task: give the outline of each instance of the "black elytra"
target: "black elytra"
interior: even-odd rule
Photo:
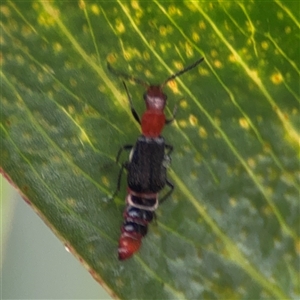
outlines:
[[[159,193],[166,185],[171,189],[160,201],[160,202],[166,199],[172,192],[174,188],[173,184],[168,181],[167,176],[167,168],[171,161],[170,154],[174,148],[170,145],[165,143],[164,137],[150,138],[141,135],[137,140],[135,145],[126,145],[121,148],[117,156],[117,162],[123,150],[131,150],[129,161],[123,163],[118,176],[118,185],[116,193],[120,189],[121,179],[124,168],[127,170],[127,182],[128,188],[136,193],[141,193],[145,194],[150,193]]]
[[[140,136],[137,141],[130,156],[130,160],[127,166],[128,175],[127,180],[128,187],[135,192],[140,193],[157,193],[163,189],[166,184],[167,178],[167,174],[166,167],[164,163],[166,156],[168,157],[173,148],[172,146],[165,144],[165,141],[163,137],[159,137],[154,139],[147,138],[144,136]]]

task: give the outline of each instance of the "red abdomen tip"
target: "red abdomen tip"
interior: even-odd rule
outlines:
[[[141,245],[141,238],[139,239],[135,239],[129,236],[125,236],[122,234],[119,241],[118,254],[119,261],[120,260],[124,260],[130,258],[134,253],[138,251]]]

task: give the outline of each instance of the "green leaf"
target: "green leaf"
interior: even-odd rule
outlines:
[[[267,1],[203,2],[191,1],[97,1],[91,2],[77,1],[6,1],[1,4],[1,41],[2,45],[1,96],[1,170],[57,235],[111,294],[120,299],[286,299],[299,297],[299,177],[299,73],[299,1]],[[176,103],[180,103],[174,125],[165,128],[163,135],[174,148],[169,178],[176,185],[175,194],[157,210],[158,224],[151,224],[140,251],[130,260],[121,263],[116,259],[126,188],[123,182],[122,190],[114,200],[108,200],[116,187],[119,166],[115,164],[115,157],[121,145],[134,143],[140,131],[130,112],[128,101],[121,80],[109,73],[106,66],[108,61],[116,69],[148,82],[159,83],[175,72],[204,56],[205,62],[169,84],[164,90],[168,95],[168,117]],[[127,84],[138,113],[144,112],[143,87]]]

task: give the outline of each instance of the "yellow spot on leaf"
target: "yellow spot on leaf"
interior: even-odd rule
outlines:
[[[254,159],[253,158],[249,158],[247,161],[248,165],[252,168],[254,168],[256,165],[256,163]]]
[[[219,69],[224,65],[220,62],[222,61],[216,60],[214,62],[214,66]]]
[[[8,6],[4,5],[0,7],[0,11],[4,16],[8,18],[9,16],[10,18],[11,12]]]
[[[261,47],[265,50],[267,50],[269,47],[269,43],[266,41],[264,41],[261,43]]]
[[[79,3],[79,7],[82,11],[83,10],[86,8],[85,2],[82,0],[80,0]]]
[[[168,8],[168,13],[171,15],[177,15],[182,16],[182,13],[180,9],[177,9],[179,8],[173,5],[170,5]]]
[[[137,65],[136,63],[136,71],[137,69],[138,73],[142,73],[144,70],[143,71],[144,67],[142,64],[138,63]]]
[[[249,74],[255,82],[259,82],[260,84],[261,81],[259,77],[258,78],[258,74],[256,70],[251,70],[249,73]]]
[[[67,61],[65,61],[64,65],[66,69],[73,69],[73,66],[71,62]]]
[[[86,133],[84,132],[86,131],[81,130],[80,139],[82,142],[88,142],[89,144],[89,139]]]
[[[75,107],[73,105],[69,105],[67,108],[69,114],[74,114],[75,112]]]
[[[117,19],[116,22],[116,30],[120,33],[124,33],[125,31],[125,27],[123,23],[120,19]]]
[[[211,74],[212,73],[208,71],[210,70],[205,69],[207,68],[201,67],[199,69],[199,74],[202,76],[206,76]]]
[[[170,5],[168,8],[168,14],[172,16],[176,14],[176,7],[174,5]]]
[[[161,36],[166,36],[167,35],[167,31],[166,26],[161,26],[160,25],[159,30]]]
[[[73,207],[77,206],[76,205],[76,200],[73,198],[67,198],[67,202],[66,200],[68,206]]]
[[[232,62],[236,62],[237,60],[236,61],[236,56],[234,54],[230,54],[229,57],[229,61]]]
[[[283,80],[283,78],[281,74],[282,73],[277,72],[277,73],[272,74],[271,79],[272,83],[273,83],[277,85],[281,84]]]
[[[107,187],[109,187],[109,181],[107,177],[106,176],[102,176],[101,179],[102,183]]]
[[[197,32],[193,32],[192,34],[192,38],[194,42],[199,42],[200,41],[200,37],[198,33]]]
[[[37,11],[38,10],[40,10],[40,4],[36,2],[35,2],[32,4],[32,8]]]
[[[116,55],[114,53],[110,53],[107,57],[107,61],[111,64],[115,63],[116,61]]]
[[[38,17],[38,23],[43,26],[48,27],[49,27],[55,24],[55,19],[51,16],[50,15],[45,13],[44,11],[43,13],[41,13]]]
[[[120,278],[116,280],[115,281],[116,285],[120,288],[124,286],[124,281]]]
[[[77,86],[77,82],[74,78],[70,78],[69,81],[72,87],[76,87]]]
[[[178,70],[183,69],[183,66],[181,61],[176,61],[174,64],[175,66]]]
[[[257,116],[256,118],[258,123],[261,123],[263,120],[262,116]]]
[[[137,10],[141,10],[140,6],[139,5],[138,1],[134,0],[135,1],[131,1],[131,4],[132,8],[136,9]]]
[[[244,118],[240,118],[239,121],[240,126],[243,128],[248,130],[249,129],[249,125],[248,121]]]
[[[42,83],[43,81],[44,83],[45,74],[41,72],[39,72],[38,75],[38,81]]]
[[[170,80],[172,81],[169,81],[167,85],[168,85],[171,90],[172,90],[174,94],[179,94],[179,92],[177,84],[175,80]]]
[[[98,90],[103,93],[106,92],[106,86],[102,84],[99,84],[98,86]]]
[[[165,44],[161,44],[160,47],[161,51],[164,53],[165,53],[167,49]]]
[[[285,17],[284,16],[282,12],[280,11],[278,12],[277,13],[277,18],[281,20]]]
[[[192,126],[196,126],[198,124],[198,120],[195,116],[191,114],[189,117],[189,121]]]
[[[185,45],[186,53],[187,57],[192,57],[193,55],[193,49],[189,43],[185,43]]]
[[[174,31],[172,26],[168,25],[167,25],[166,29],[167,29],[168,34],[172,33]],[[169,44],[170,46],[170,43]],[[172,48],[172,45],[171,46]]]
[[[196,153],[195,157],[194,155],[194,161],[198,164],[200,164],[202,159],[201,155],[199,153]]]
[[[23,56],[19,55],[16,56],[16,60],[19,64],[23,65],[21,64],[24,64],[25,60],[24,60]]]
[[[98,112],[92,107],[86,104],[84,107],[84,110],[83,110],[86,115],[93,116],[95,117],[98,116]]]
[[[263,148],[264,152],[269,153],[271,152],[271,147],[269,143],[265,142],[263,145]]]
[[[76,123],[81,124],[83,120],[83,115],[77,115],[79,114],[75,115],[74,119]],[[77,138],[75,137],[74,143],[78,142],[77,141]]]
[[[31,27],[27,26],[22,26],[21,32],[22,30],[22,35],[27,37],[28,36],[33,33],[33,31]]]
[[[267,205],[263,207],[262,211],[266,217],[267,216],[273,215],[273,211],[270,206]]]
[[[204,21],[200,21],[199,24],[200,29],[206,29],[206,25]]]
[[[220,118],[216,117],[215,116],[214,121],[218,127],[219,126],[221,125],[221,121]]]
[[[199,134],[201,138],[207,138],[207,134],[208,136],[206,129],[205,128],[201,126],[199,129]]]
[[[126,59],[127,60],[131,60],[132,58],[139,57],[139,58],[143,56],[142,55],[140,51],[136,48],[130,47],[126,47],[128,48],[124,49],[124,55]]]
[[[143,54],[143,58],[148,61],[150,59],[150,55],[149,52],[144,51]]]
[[[152,39],[149,41],[150,46],[154,48],[156,47],[156,40]]]
[[[60,52],[62,49],[62,45],[59,43],[57,42],[53,44],[53,50],[56,52]]]
[[[286,26],[288,27],[285,27],[285,33],[288,34],[292,32],[290,31],[292,31],[290,26]]]
[[[237,200],[234,198],[230,198],[229,202],[232,207],[235,207],[237,203]]]
[[[186,120],[179,120],[178,123],[180,126],[180,127],[185,128],[187,127],[187,124]]]
[[[32,136],[32,135],[27,132],[24,132],[22,135],[22,139],[29,141],[31,140]]]
[[[150,71],[148,70],[146,70],[144,71],[145,77],[150,78],[152,75]]]
[[[91,10],[95,15],[99,15],[100,14],[100,10],[98,6],[99,5],[94,4],[91,6]]]
[[[186,100],[181,100],[179,104],[181,108],[185,109],[186,107],[187,109],[187,105],[188,105]]]
[[[211,52],[210,52],[212,57],[214,57],[214,58],[218,56],[218,52],[215,50],[211,50]]]
[[[54,93],[52,92],[54,91],[50,91],[50,90],[46,93],[49,98],[53,98]]]

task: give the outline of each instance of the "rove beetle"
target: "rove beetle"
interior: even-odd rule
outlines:
[[[164,111],[166,104],[167,96],[163,92],[164,86],[170,81],[195,67],[205,59],[201,58],[191,65],[174,74],[169,77],[160,85],[150,85],[139,79],[113,69],[108,62],[107,67],[115,75],[142,85],[147,89],[143,96],[146,104],[146,110],[143,114],[141,120],[135,109],[125,83],[123,82],[128,98],[132,114],[134,118],[141,126],[142,135],[139,136],[134,146],[132,145],[124,145],[119,151],[116,159],[117,163],[123,150],[131,150],[128,162],[123,162],[118,177],[117,189],[114,195],[119,191],[120,187],[121,179],[124,168],[127,170],[127,186],[126,207],[123,214],[124,220],[121,230],[121,235],[118,250],[119,260],[124,260],[130,257],[139,250],[142,238],[147,234],[148,226],[155,216],[155,211],[160,203],[167,199],[174,190],[174,185],[167,178],[166,170],[171,160],[170,155],[174,147],[165,143],[164,139],[161,135],[164,126],[171,123],[175,117],[177,107],[175,106],[171,119],[166,119]],[[158,194],[165,186],[166,184],[170,189],[159,201]]]

